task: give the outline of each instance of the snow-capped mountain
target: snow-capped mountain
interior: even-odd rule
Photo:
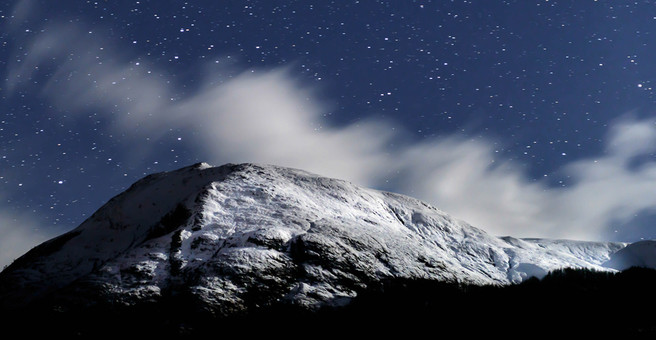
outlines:
[[[610,260],[604,263],[603,266],[620,270],[624,270],[631,267],[656,268],[656,241],[652,240],[645,240],[630,244],[624,248],[612,254]]]
[[[0,304],[5,308],[54,297],[60,301],[93,304],[97,299],[122,304],[156,301],[171,295],[183,295],[213,313],[224,315],[281,301],[312,309],[320,306],[346,304],[362,288],[389,278],[417,278],[476,284],[502,284],[517,283],[531,276],[542,276],[552,270],[567,267],[613,270],[613,255],[628,245],[624,243],[613,243],[495,237],[416,199],[398,194],[362,188],[345,181],[323,177],[299,170],[267,165],[244,164],[215,167],[202,163],[174,171],[147,176],[111,200],[77,228],[38,246],[17,260],[0,274]]]

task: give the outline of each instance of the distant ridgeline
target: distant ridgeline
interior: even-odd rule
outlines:
[[[25,335],[107,336],[124,334],[150,336],[208,336],[218,334],[270,335],[283,334],[293,338],[316,332],[324,334],[419,334],[423,332],[458,332],[463,335],[489,335],[509,332],[528,332],[520,334],[542,334],[620,335],[627,336],[656,335],[656,320],[650,310],[656,303],[656,270],[634,267],[617,273],[596,271],[588,269],[564,269],[551,272],[541,279],[531,278],[519,284],[501,286],[448,283],[434,280],[406,279],[387,280],[377,285],[361,290],[350,304],[340,307],[326,307],[313,311],[286,303],[281,303],[258,307],[248,314],[238,314],[228,317],[217,316],[190,303],[184,296],[136,306],[97,305],[90,309],[44,310],[37,305],[11,315],[4,315],[2,319]]]

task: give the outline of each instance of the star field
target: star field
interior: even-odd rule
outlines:
[[[114,129],[116,119],[136,114],[104,102],[138,103],[132,75],[168,86],[165,101],[180,106],[205,87],[224,84],[248,71],[256,75],[270,69],[284,68],[312,94],[314,99],[326,104],[317,131],[353,126],[369,121],[388,121],[386,128],[404,136],[386,146],[393,151],[405,143],[421,143],[451,136],[488,145],[493,152],[492,165],[511,163],[522,170],[529,182],[565,190],[575,182],[571,173],[561,171],[569,164],[607,156],[608,130],[627,113],[639,120],[654,117],[656,82],[656,5],[650,1],[288,1],[13,1],[0,4],[0,22],[5,26],[0,36],[0,63],[3,83],[0,93],[0,198],[5,209],[15,216],[29,216],[39,221],[44,229],[63,231],[75,227],[106,201],[146,174],[177,168],[207,159],[190,141],[196,133],[173,125],[157,136],[144,126],[136,124]],[[58,98],[63,104],[43,93],[78,83],[101,87],[108,94],[94,102],[68,105],[76,96]],[[634,220],[645,226],[654,221],[653,207],[625,220],[618,238],[654,237],[654,229],[629,227]],[[36,49],[33,42],[53,32],[69,32],[58,38],[68,42],[84,41],[86,48]],[[656,161],[653,148],[631,160],[634,168]],[[105,84],[97,73],[118,63],[121,71]],[[48,57],[31,63],[40,52]],[[94,65],[87,69],[61,65]]]

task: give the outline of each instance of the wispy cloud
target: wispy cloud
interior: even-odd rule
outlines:
[[[57,232],[43,227],[37,220],[27,214],[15,212],[5,208],[0,208],[0,270],[36,245],[52,237],[56,236]]]
[[[322,115],[328,110],[314,89],[294,78],[288,69],[230,71],[231,77],[205,73],[206,83],[181,98],[176,97],[177,86],[174,77],[142,57],[138,63],[111,47],[111,43],[94,40],[78,27],[51,25],[26,45],[26,57],[22,64],[12,64],[6,86],[13,91],[32,84],[26,81],[37,70],[51,69],[47,83],[40,88],[41,94],[61,109],[71,112],[95,109],[113,123],[111,128],[135,139],[160,136],[173,129],[182,130],[194,149],[211,163],[240,162],[269,163],[306,169],[323,175],[346,179],[369,187],[384,187],[421,198],[443,210],[493,233],[525,237],[597,239],[617,221],[626,221],[637,212],[656,208],[656,163],[638,159],[654,151],[656,144],[656,121],[625,118],[612,125],[608,135],[605,154],[597,158],[574,161],[560,170],[574,179],[573,184],[563,188],[553,188],[545,182],[533,182],[518,163],[496,161],[489,140],[467,140],[453,134],[413,143],[404,138],[402,130],[392,121],[363,120],[356,124],[336,127]],[[33,240],[27,231],[17,236]],[[383,182],[392,178],[393,188]]]
[[[571,177],[572,183],[565,187],[553,187],[544,182],[535,182],[530,180],[519,165],[511,163],[493,164],[493,151],[485,141],[474,142],[450,138],[426,142],[421,145],[410,146],[404,151],[403,163],[407,166],[402,172],[404,180],[400,189],[432,202],[442,209],[496,234],[505,234],[513,236],[567,238],[590,240],[607,238],[614,225],[630,221],[637,212],[656,209],[656,162],[644,160],[636,165],[634,161],[655,151],[656,119],[640,120],[626,116],[611,126],[606,143],[606,152],[602,156],[573,161],[560,170],[563,174]]]
[[[122,133],[144,136],[155,139],[173,129],[186,131],[191,140],[195,140],[198,152],[215,161],[248,161],[295,166],[371,184],[378,178],[376,169],[390,163],[390,155],[383,151],[394,136],[393,130],[389,124],[370,121],[339,128],[333,127],[321,116],[328,109],[318,101],[315,92],[292,78],[288,69],[230,71],[231,77],[203,75],[207,82],[196,91],[178,99],[174,77],[144,60],[137,62],[128,59],[112,49],[71,26],[52,26],[31,42],[26,58],[10,72],[6,87],[12,90],[31,84],[30,80],[36,71],[47,69],[50,74],[40,93],[61,109],[71,112],[98,110],[108,117],[113,129]]]

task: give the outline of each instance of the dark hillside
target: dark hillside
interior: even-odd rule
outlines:
[[[212,316],[197,309],[182,297],[173,298],[135,307],[102,306],[86,309],[79,306],[31,306],[20,313],[3,316],[8,323],[4,331],[19,330],[20,334],[62,335],[95,337],[113,335],[171,336],[198,335],[281,335],[285,338],[312,337],[313,333],[349,336],[357,333],[373,335],[414,334],[429,332],[431,338],[445,336],[454,331],[461,335],[506,335],[516,337],[575,334],[639,336],[656,334],[656,319],[653,312],[656,301],[656,270],[632,268],[616,274],[586,270],[566,269],[550,273],[541,280],[531,279],[519,285],[505,286],[471,286],[423,280],[388,280],[384,284],[364,290],[347,306],[308,312],[294,306],[278,305],[261,308],[252,314],[229,317]]]

